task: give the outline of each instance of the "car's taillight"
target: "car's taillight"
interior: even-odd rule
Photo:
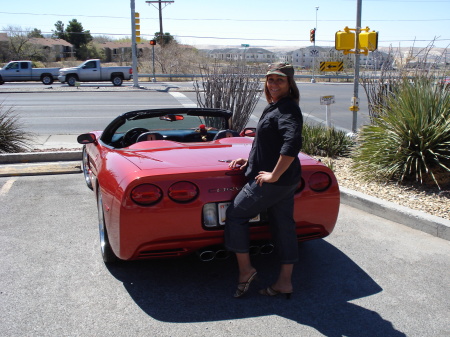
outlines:
[[[194,200],[198,195],[198,187],[194,184],[190,182],[182,181],[183,182],[178,182],[171,185],[168,191],[168,194],[170,198],[174,201],[179,202],[188,202]]]
[[[301,178],[301,180],[295,192],[296,194],[301,192],[301,190],[302,192],[305,186],[305,182],[303,178]]]
[[[162,196],[162,192],[160,188],[154,185],[150,184],[143,184],[135,187],[131,192],[131,199],[136,203],[140,205],[148,206],[156,203],[161,200]]]
[[[129,69],[129,74],[132,74],[132,68]]]
[[[323,172],[315,172],[315,173],[311,175],[308,181],[308,186],[309,184],[310,189],[316,192],[320,192],[324,191],[330,187],[332,182],[331,177],[327,174]]]

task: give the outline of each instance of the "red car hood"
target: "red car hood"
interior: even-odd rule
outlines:
[[[137,143],[133,145],[127,150],[122,151],[120,153],[140,169],[144,170],[166,168],[185,168],[193,167],[205,169],[222,169],[227,168],[230,161],[241,157],[247,158],[251,148],[252,143],[252,139],[244,138],[230,138],[210,143],[190,143],[184,144],[165,140]],[[313,164],[317,164],[317,161],[303,154],[300,154],[302,165]]]

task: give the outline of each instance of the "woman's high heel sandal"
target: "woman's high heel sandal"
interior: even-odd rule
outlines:
[[[238,298],[242,296],[246,293],[248,292],[251,282],[256,279],[257,273],[258,272],[254,272],[246,282],[244,282],[238,283],[238,287],[234,295],[235,298]]]
[[[286,299],[290,299],[293,292],[290,292],[286,293],[277,291],[273,289],[273,288],[269,286],[269,287],[260,290],[259,293],[262,295],[266,296],[270,296],[285,295]]]

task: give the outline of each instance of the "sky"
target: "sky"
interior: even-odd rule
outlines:
[[[181,43],[201,47],[208,45],[240,47],[243,43],[253,47],[271,48],[284,47],[294,49],[311,45],[309,38],[310,29],[316,28],[316,46],[334,46],[334,37],[336,32],[347,27],[356,29],[357,0],[284,0],[279,2],[263,0],[175,0],[164,5],[162,12],[163,31],[172,35]],[[131,36],[131,0],[110,0],[106,1],[84,0],[71,1],[61,0],[48,0],[42,1],[19,0],[3,2],[0,8],[0,31],[4,32],[10,26],[26,30],[39,29],[44,34],[53,32],[56,21],[61,21],[67,26],[68,22],[75,18],[93,35],[105,35],[114,39]],[[447,48],[450,44],[450,0],[362,0],[361,11],[361,27],[377,31],[379,35],[379,46],[391,47],[424,47],[433,42],[436,47]],[[141,37],[151,39],[159,29],[159,12],[157,3],[149,4],[144,0],[135,0],[135,11],[140,13],[141,29]]]

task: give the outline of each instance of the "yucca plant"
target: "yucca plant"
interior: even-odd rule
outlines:
[[[405,79],[400,82],[395,93],[389,96],[381,115],[373,120],[373,124],[362,128],[359,135],[359,146],[354,155],[354,168],[369,178],[385,181],[393,180],[398,182],[415,181],[421,184],[436,184],[439,188],[450,183],[450,91],[436,84],[431,77],[417,77],[413,80]]]
[[[324,156],[332,158],[339,157],[347,157],[350,155],[354,142],[352,138],[343,131],[321,125],[310,125],[305,123],[303,126],[303,141],[302,152],[306,153],[310,155]]]
[[[14,113],[12,108],[5,109],[0,103],[0,153],[12,153],[21,152],[29,149],[32,140],[32,136],[29,132],[25,132],[19,120],[18,116]]]

